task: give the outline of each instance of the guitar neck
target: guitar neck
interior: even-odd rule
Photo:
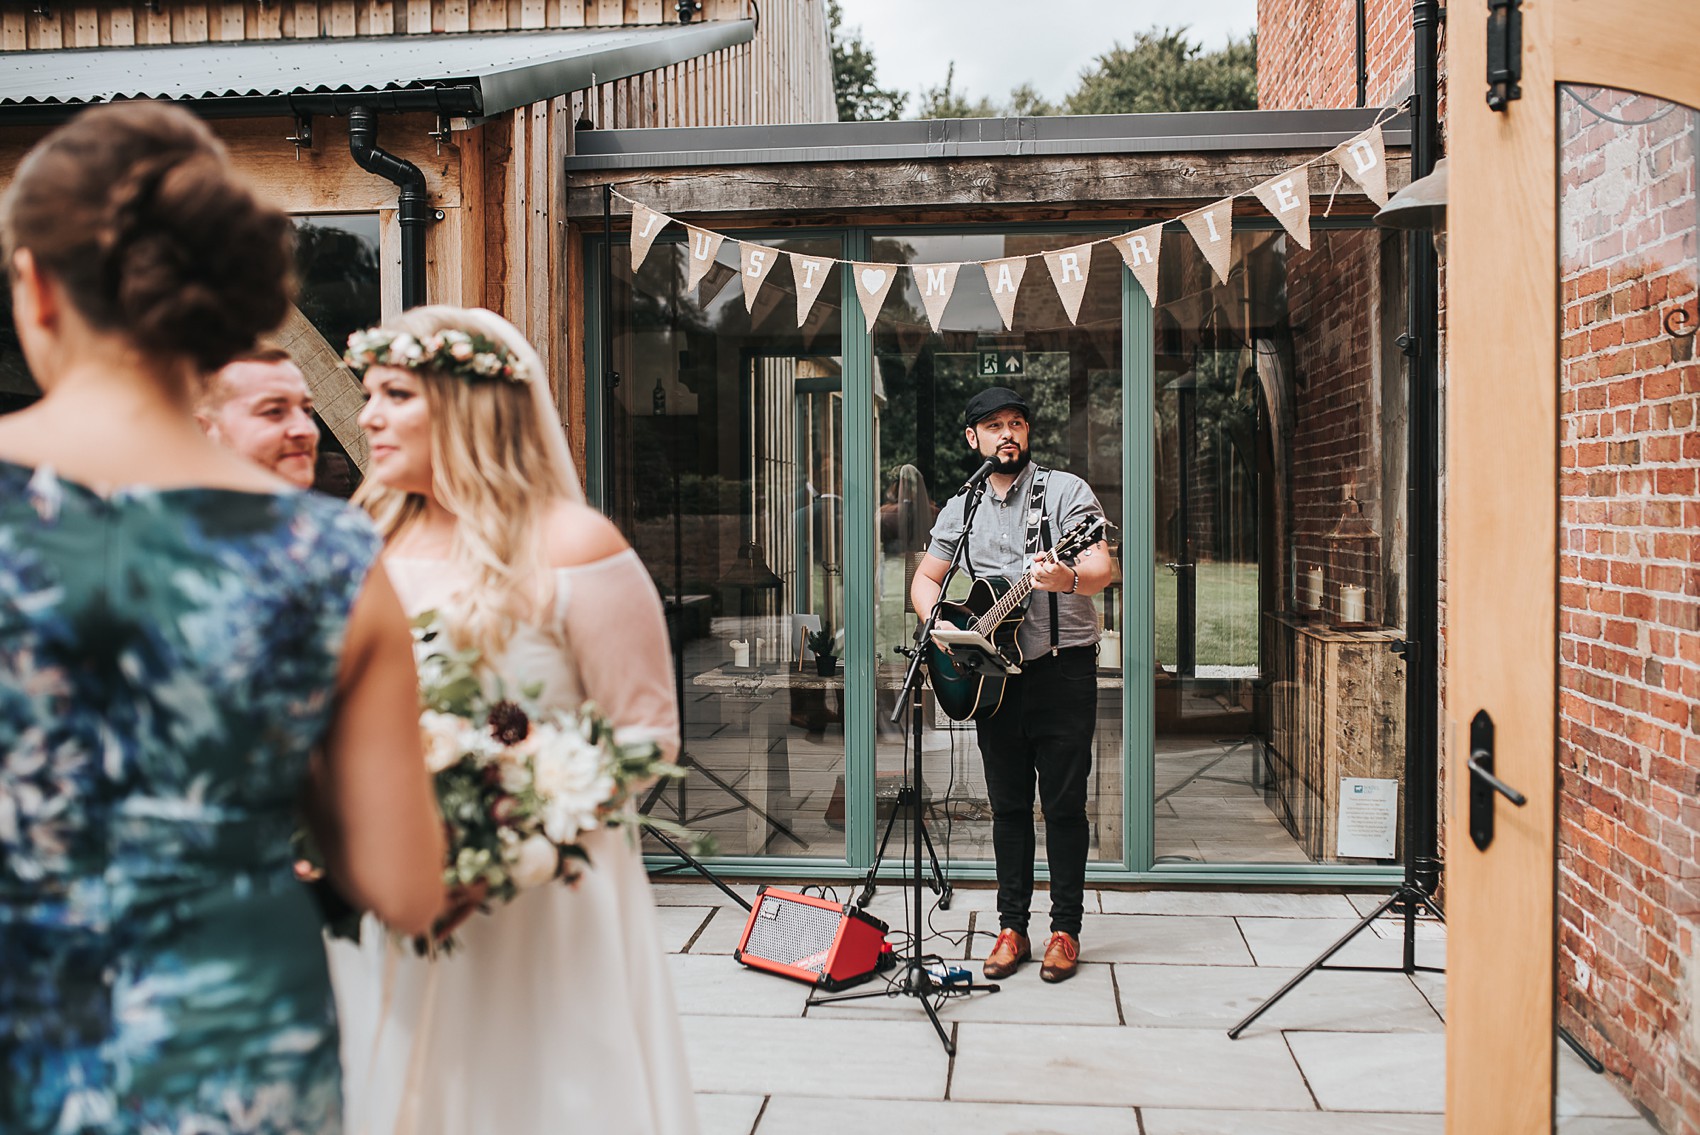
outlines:
[[[986,613],[976,619],[972,628],[977,633],[987,637],[1030,593],[1034,582],[1033,572],[1030,568]],[[1047,559],[1054,561],[1055,557],[1052,553],[1046,552]]]

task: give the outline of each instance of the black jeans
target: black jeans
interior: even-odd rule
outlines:
[[[1055,657],[1047,653],[1023,665],[1023,672],[1007,681],[998,711],[976,722],[993,817],[993,844],[996,864],[1000,926],[1027,934],[1034,875],[1036,840],[1033,807],[1036,783],[1045,822],[1047,863],[1050,871],[1051,929],[1080,936],[1083,912],[1085,868],[1090,842],[1086,805],[1097,704],[1095,645],[1062,649]]]

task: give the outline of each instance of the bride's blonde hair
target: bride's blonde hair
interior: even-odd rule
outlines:
[[[381,324],[378,331],[407,334],[420,341],[447,330],[459,330],[500,343],[527,378],[523,383],[498,379],[474,381],[424,366],[410,368],[419,378],[429,413],[433,496],[457,520],[449,560],[465,583],[454,597],[451,629],[458,640],[492,654],[504,646],[517,623],[546,609],[554,594],[545,538],[546,518],[557,503],[584,500],[539,356],[514,325],[491,311],[437,305],[413,308]],[[387,542],[425,514],[425,498],[366,480],[353,499],[370,513]]]

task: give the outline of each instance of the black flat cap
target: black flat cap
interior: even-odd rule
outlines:
[[[1017,408],[1030,422],[1032,415],[1027,402],[1016,391],[1003,387],[992,387],[981,391],[970,398],[965,407],[963,422],[965,428],[974,426],[984,419],[1005,408]]]

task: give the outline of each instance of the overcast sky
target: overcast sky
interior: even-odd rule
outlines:
[[[1130,44],[1134,32],[1164,25],[1189,27],[1191,37],[1209,49],[1221,47],[1231,35],[1246,36],[1256,25],[1256,0],[1004,0],[841,0],[847,30],[860,27],[863,39],[873,52],[881,85],[910,93],[906,114],[915,114],[919,88],[942,84],[954,59],[957,91],[1003,103],[1012,88],[1026,81],[1054,103],[1074,89],[1081,71],[1115,43]]]

